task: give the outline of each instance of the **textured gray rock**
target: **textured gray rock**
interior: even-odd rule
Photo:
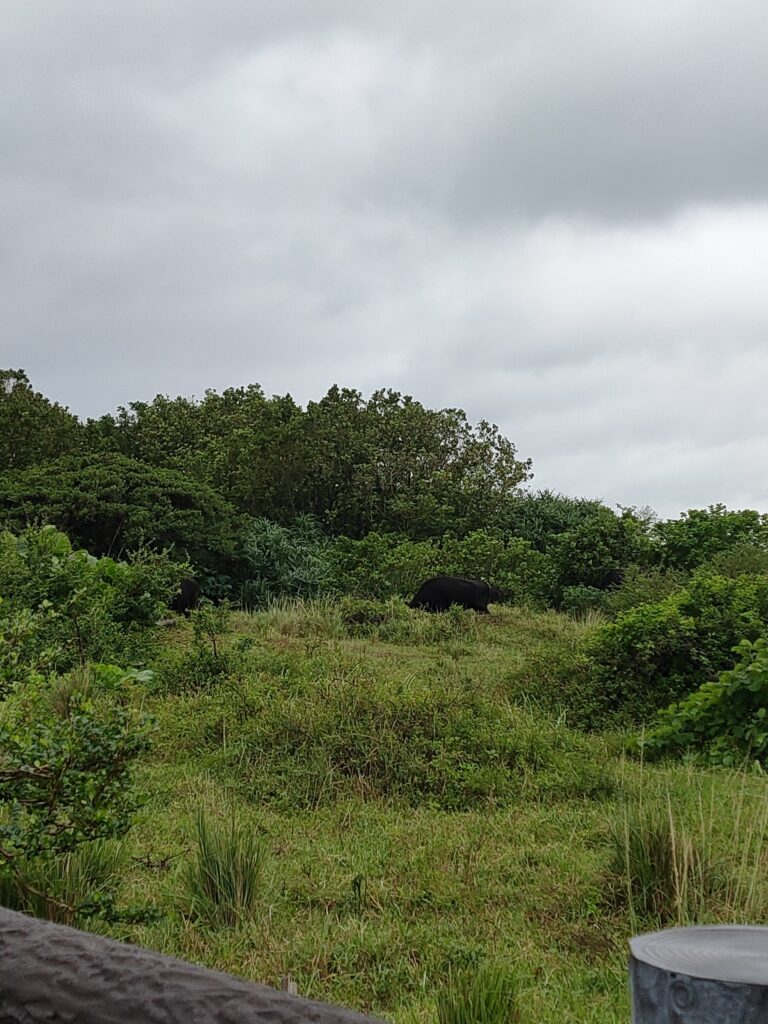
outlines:
[[[375,1019],[348,1010],[307,1000],[102,937],[41,921],[0,907],[0,1024],[163,1024],[300,1024],[305,1021],[320,1024],[373,1024]]]

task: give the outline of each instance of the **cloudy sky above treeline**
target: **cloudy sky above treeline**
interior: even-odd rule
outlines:
[[[664,517],[719,501],[768,511],[768,60],[768,9],[763,0],[473,0],[301,0],[4,0],[0,20],[0,366],[25,367],[36,387],[85,418],[158,393],[190,395],[258,381],[268,394],[290,393],[304,405],[336,383],[364,391],[391,386],[433,406],[462,406],[471,418],[495,421],[534,464],[534,485],[627,505],[650,505]]]

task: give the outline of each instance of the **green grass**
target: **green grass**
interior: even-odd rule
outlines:
[[[125,857],[123,844],[96,839],[57,859],[43,856],[17,864],[15,874],[0,876],[0,905],[62,924],[89,927],[89,915],[84,909],[89,901],[112,892],[124,867]]]
[[[520,1013],[517,1003],[517,988],[514,973],[506,965],[486,964],[475,970],[465,970],[451,976],[442,991],[437,994],[438,1024],[513,1024],[520,1021]]]
[[[243,822],[237,822],[233,816],[224,822],[212,820],[200,808],[196,821],[196,846],[193,858],[187,862],[182,881],[189,911],[194,918],[207,924],[234,927],[252,918],[256,914],[263,893],[265,863],[267,859],[267,850],[264,841]]]
[[[660,916],[654,896],[645,906],[627,893],[634,872],[646,870],[651,893],[662,888],[673,919],[768,923],[765,778],[702,770],[686,765],[646,765],[624,758],[622,735],[577,733],[569,727],[569,696],[584,684],[575,663],[580,641],[596,623],[502,607],[490,616],[412,614],[399,602],[363,607],[290,604],[253,615],[237,614],[212,676],[195,654],[189,625],[169,629],[155,690],[140,697],[159,720],[157,739],[139,779],[147,801],[127,841],[128,852],[118,894],[128,904],[147,901],[162,914],[159,923],[113,925],[110,933],[160,951],[273,985],[290,973],[301,995],[376,1013],[398,1024],[435,1024],[442,1020],[491,1020],[505,987],[498,972],[512,966],[521,1024],[622,1024],[630,1018],[626,979],[629,936]],[[472,1016],[448,1016],[450,1006],[485,1005]],[[678,861],[682,834],[693,859]],[[668,883],[686,876],[686,895]]]

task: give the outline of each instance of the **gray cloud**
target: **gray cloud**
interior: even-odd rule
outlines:
[[[367,390],[386,385],[496,421],[534,461],[537,483],[621,503],[652,504],[665,514],[717,500],[766,508],[768,497],[752,467],[768,454],[768,423],[760,388],[767,366],[768,300],[762,278],[768,257],[768,138],[763,130],[768,69],[762,53],[768,14],[756,0],[619,5],[602,0],[566,5],[550,2],[409,3],[170,0],[111,6],[92,0],[8,0],[0,29],[0,219],[1,363],[26,366],[36,385],[85,416],[159,392],[190,393],[253,381],[306,402],[337,382]]]

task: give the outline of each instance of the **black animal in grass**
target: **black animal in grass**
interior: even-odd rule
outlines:
[[[192,576],[181,579],[178,591],[172,600],[170,606],[171,610],[183,613],[184,617],[189,617],[190,611],[196,608],[198,604],[200,595],[200,588],[198,580]]]
[[[444,612],[452,605],[457,605],[466,609],[472,609],[483,614],[488,614],[488,604],[504,600],[500,590],[479,579],[467,579],[449,576],[437,576],[424,582],[420,587],[408,607],[434,612]]]

